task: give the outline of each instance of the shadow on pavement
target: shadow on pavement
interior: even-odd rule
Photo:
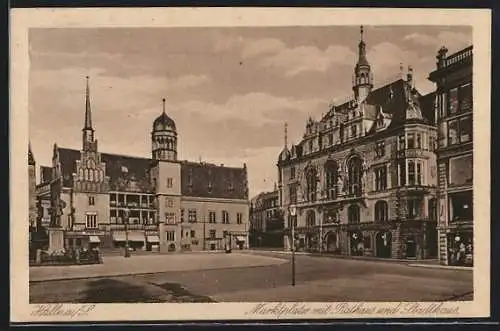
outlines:
[[[165,300],[152,296],[146,291],[145,287],[132,284],[118,280],[105,278],[92,281],[88,284],[88,288],[81,293],[83,297],[79,302],[84,303],[150,303],[165,302]]]
[[[171,302],[179,302],[204,303],[217,302],[207,296],[199,295],[190,292],[185,288],[181,285],[177,283],[163,283],[159,284],[152,284],[163,289],[169,292],[173,297]]]

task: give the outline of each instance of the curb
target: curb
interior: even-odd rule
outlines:
[[[414,263],[411,263],[407,265],[413,267],[418,267],[436,269],[456,270],[465,271],[472,271],[475,269],[472,267],[462,267],[458,266],[438,265],[430,265]]]

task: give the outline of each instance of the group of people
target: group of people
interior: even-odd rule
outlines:
[[[449,264],[463,266],[472,264],[473,247],[472,242],[463,240],[456,236],[455,241],[455,245],[449,248]]]

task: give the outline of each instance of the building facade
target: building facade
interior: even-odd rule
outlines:
[[[154,120],[151,136],[152,159],[100,152],[93,127],[89,88],[87,80],[85,115],[85,120],[82,132],[82,150],[64,148],[54,145],[52,167],[40,167],[41,181],[37,188],[43,216],[46,211],[50,218],[49,227],[64,229],[64,247],[123,247],[126,242],[134,249],[174,251],[209,250],[223,249],[228,246],[244,249],[248,246],[248,220],[249,210],[247,172],[246,164],[240,168],[214,164],[183,161],[177,159],[177,142],[178,136],[175,123],[166,113],[163,99],[163,113]]]
[[[355,66],[352,84],[354,95],[343,102],[332,106],[318,122],[309,117],[302,140],[288,148],[286,143],[278,158],[279,202],[286,218],[284,241],[284,249],[291,249],[291,228],[294,226],[296,249],[326,251],[344,255],[363,255],[390,258],[407,258],[424,259],[437,257],[436,203],[437,177],[435,148],[436,132],[434,113],[434,94],[422,95],[415,89],[412,67],[403,75],[403,69],[398,77],[378,88],[373,87],[373,75],[366,51],[362,28],[357,62]],[[290,212],[290,206],[297,210],[294,217]]]
[[[448,56],[445,46],[438,51],[436,70],[430,74],[429,79],[436,84],[436,90],[438,133],[438,147],[437,151],[439,180],[439,222],[438,227],[440,260],[442,264],[473,264],[473,136],[473,95],[472,76],[473,48],[471,46]]]
[[[250,242],[252,247],[283,247],[283,238],[284,220],[282,215],[282,211],[279,205],[279,196],[277,186],[273,191],[267,192],[263,192],[251,199],[250,216]]]
[[[29,191],[28,189],[29,197],[29,226],[30,230],[36,228],[37,224],[37,210],[36,187],[36,164],[34,156],[31,149],[31,144],[29,144],[28,149],[28,179]]]

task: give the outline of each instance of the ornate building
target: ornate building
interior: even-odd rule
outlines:
[[[82,131],[82,146],[80,150],[64,148],[54,145],[52,167],[41,167],[41,182],[37,188],[42,208],[41,216],[50,215],[50,226],[64,229],[64,247],[94,246],[109,247],[124,246],[126,240],[133,248],[149,250],[158,247],[167,251],[223,249],[228,243],[234,248],[246,248],[248,244],[248,219],[249,211],[247,173],[246,165],[240,168],[177,160],[177,132],[175,123],[166,113],[163,99],[163,113],[154,120],[151,136],[152,158],[145,158],[105,153],[100,152],[93,127],[89,87],[87,78],[84,125]]]
[[[250,242],[252,247],[283,247],[283,233],[284,221],[282,215],[282,211],[279,207],[279,196],[277,187],[275,187],[273,191],[263,192],[251,199],[250,216]]]
[[[37,224],[37,210],[36,187],[36,164],[34,156],[31,149],[31,144],[29,144],[28,149],[28,170],[29,192],[29,225],[30,229],[36,228]]]
[[[473,250],[473,98],[472,75],[473,51],[471,46],[448,56],[445,46],[438,51],[436,70],[430,74],[429,79],[436,83],[437,119],[439,130],[437,155],[438,159],[439,187],[439,223],[438,227],[440,252],[440,261],[444,264],[472,264]]]
[[[346,255],[364,255],[391,258],[433,258],[437,257],[436,200],[437,181],[435,148],[436,132],[434,113],[434,94],[421,95],[414,86],[413,69],[409,67],[405,78],[402,66],[400,76],[379,88],[374,88],[373,75],[367,54],[361,26],[361,39],[358,46],[358,60],[355,66],[352,87],[354,96],[339,104],[333,105],[318,122],[309,117],[302,140],[288,148],[286,143],[278,158],[279,201],[287,219],[284,240],[285,249],[291,249],[291,226],[295,225],[297,249],[326,251]],[[295,217],[290,215],[290,206],[296,207],[297,213]]]

